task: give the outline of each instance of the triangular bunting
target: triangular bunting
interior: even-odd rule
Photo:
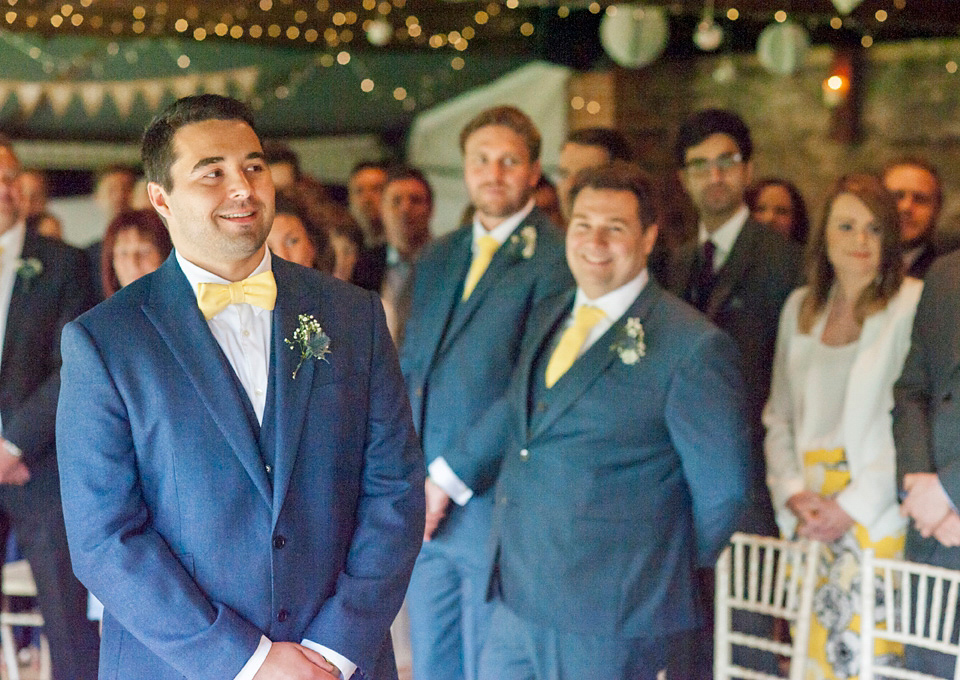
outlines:
[[[233,83],[237,86],[240,91],[242,99],[248,99],[253,95],[259,75],[259,68],[255,66],[233,70],[229,75]]]
[[[172,79],[171,86],[177,98],[180,98],[196,94],[199,87],[200,81],[198,76],[193,75],[189,76],[184,76]]]
[[[135,84],[131,83],[121,83],[117,82],[110,85],[110,93],[112,97],[119,115],[124,119],[128,118],[131,112],[137,91]]]
[[[17,83],[16,92],[18,101],[21,112],[25,118],[32,116],[43,94],[43,88],[41,84],[30,82]]]
[[[158,109],[166,90],[166,85],[164,81],[158,80],[145,80],[139,82],[138,88],[142,94],[148,106],[151,111]]]
[[[222,73],[215,73],[203,77],[203,89],[205,93],[210,93],[223,95],[227,95],[227,77]]]
[[[89,117],[96,117],[101,111],[106,93],[106,89],[102,83],[92,82],[84,82],[79,84],[79,93],[84,110]]]
[[[0,81],[0,109],[2,109],[6,104],[10,96],[14,89],[13,84],[7,81]]]

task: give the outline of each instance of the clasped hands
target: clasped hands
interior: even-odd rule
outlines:
[[[909,473],[904,476],[903,487],[907,495],[901,503],[900,511],[902,515],[912,519],[918,532],[925,538],[932,536],[943,545],[949,547],[960,546],[960,517],[943,488],[936,473]]]
[[[339,669],[328,661],[325,657],[314,650],[293,642],[273,642],[264,661],[253,680],[338,680],[342,677]]]
[[[9,453],[4,445],[6,441],[0,437],[0,484],[21,486],[27,483],[30,479],[30,474],[27,467],[20,458]]]
[[[797,532],[801,537],[813,540],[828,542],[836,541],[854,525],[854,521],[833,498],[824,497],[814,492],[806,490],[791,496],[787,503],[788,509],[796,516],[799,521]]]
[[[430,541],[433,535],[444,518],[451,499],[449,495],[432,481],[428,476],[425,481],[426,514],[423,541],[426,542]]]

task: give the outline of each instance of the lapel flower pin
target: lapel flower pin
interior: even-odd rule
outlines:
[[[619,337],[611,346],[611,350],[616,351],[622,363],[626,365],[635,365],[641,357],[645,356],[646,350],[644,329],[638,317],[629,317],[622,328]]]
[[[294,381],[300,368],[305,360],[312,358],[328,361],[325,356],[330,353],[330,339],[313,315],[300,314],[298,318],[298,326],[293,335],[293,340],[285,338],[284,342],[289,345],[291,350],[299,349],[301,353],[300,359],[292,375]]]
[[[31,257],[24,259],[22,258],[17,260],[17,277],[23,281],[24,291],[29,291],[30,285],[43,271],[43,266],[41,261],[35,257]]]
[[[520,229],[518,233],[514,233],[510,238],[511,249],[514,254],[518,253],[524,259],[529,259],[534,255],[536,247],[537,235],[535,227],[529,225]]]

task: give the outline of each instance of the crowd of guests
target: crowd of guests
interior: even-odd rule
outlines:
[[[663,237],[664,187],[638,168],[625,136],[608,129],[574,130],[561,148],[555,185],[543,176],[539,132],[526,114],[509,106],[482,111],[461,132],[466,204],[462,228],[432,239],[433,188],[418,168],[364,161],[351,170],[344,206],[319,182],[303,174],[297,155],[280,143],[263,144],[278,199],[267,246],[274,255],[379,293],[398,354],[427,470],[424,540],[406,596],[415,680],[555,680],[570,677],[711,678],[713,563],[733,531],[823,541],[809,653],[812,678],[856,678],[859,661],[859,561],[862,550],[960,568],[960,474],[955,473],[960,425],[954,402],[960,261],[938,244],[936,224],[944,198],[937,169],[922,158],[897,158],[874,174],[849,174],[811,204],[823,206],[822,219],[811,219],[799,188],[786,178],[753,178],[753,138],[740,116],[726,110],[699,111],[680,124],[674,147],[678,180],[698,214],[694,238],[674,248]],[[97,286],[103,299],[160,267],[173,250],[170,235],[131,168],[110,167],[99,175],[95,194],[108,221],[102,242],[88,249],[89,268],[56,251],[75,265],[73,304],[50,313],[49,334],[92,303]],[[0,233],[0,319],[0,330],[28,290],[31,247],[60,239],[63,229],[46,208],[48,189],[41,171],[21,171],[8,141],[0,150]],[[13,489],[41,476],[53,435],[20,434],[20,405],[36,409],[30,388],[13,395],[6,379],[0,391],[0,512],[21,538],[38,532]],[[49,554],[67,555],[61,517],[44,551],[25,540],[51,636],[55,678],[91,677],[70,650],[90,649],[75,621],[76,592],[34,563]],[[937,654],[892,644],[873,651],[915,670],[951,674]],[[734,659],[776,673],[776,656],[741,652]],[[770,627],[764,616],[738,622],[755,632]],[[5,267],[4,252],[22,252],[17,267]],[[50,345],[48,374],[55,376],[57,347]],[[56,591],[70,591],[72,601],[53,601]]]

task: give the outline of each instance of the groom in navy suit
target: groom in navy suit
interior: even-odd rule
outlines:
[[[176,251],[158,271],[130,285],[64,329],[64,364],[57,424],[64,511],[76,574],[105,605],[99,677],[112,679],[249,678],[397,678],[388,629],[399,608],[423,531],[423,468],[398,365],[377,296],[272,256],[264,245],[274,215],[274,188],[249,111],[241,103],[215,94],[180,99],[154,120],[143,137],[143,156],[151,202],[169,228]]]
[[[733,341],[694,310],[656,285],[645,268],[657,235],[652,183],[635,165],[619,162],[580,172],[571,189],[572,211],[565,252],[578,289],[544,301],[531,315],[514,378],[507,393],[444,458],[459,482],[477,494],[494,487],[494,515],[486,569],[488,594],[497,604],[480,663],[480,680],[559,680],[563,678],[620,678],[651,680],[665,667],[672,638],[698,626],[693,587],[695,567],[711,565],[732,532],[746,503],[750,443],[745,418],[742,382]],[[458,503],[467,499],[450,483],[448,490]]]

